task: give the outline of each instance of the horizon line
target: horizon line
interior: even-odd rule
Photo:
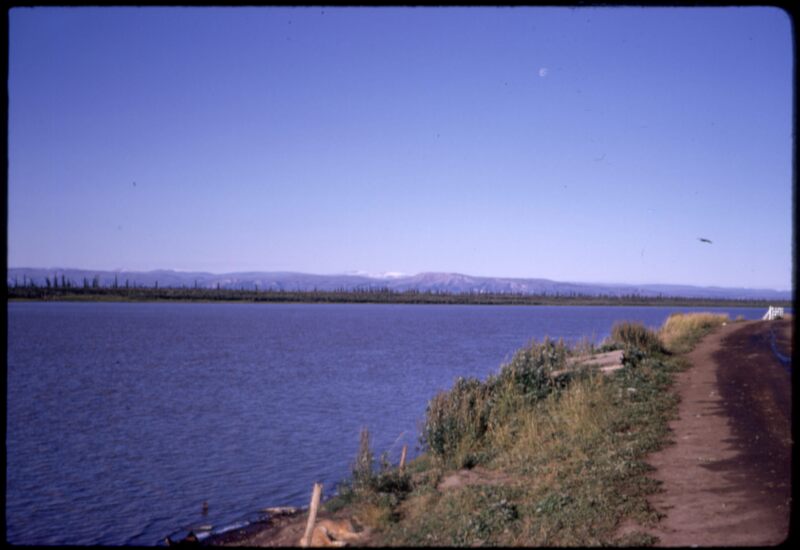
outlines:
[[[413,274],[395,271],[386,271],[381,273],[394,275],[377,275],[357,270],[349,272],[331,273],[318,273],[290,270],[249,270],[217,272],[198,270],[167,268],[158,268],[146,270],[121,268],[109,269],[99,269],[68,267],[15,267],[7,266],[7,272],[12,269],[23,270],[27,269],[36,270],[58,270],[65,271],[69,270],[95,272],[126,273],[140,273],[144,274],[162,271],[178,273],[193,273],[220,276],[250,273],[258,273],[269,274],[280,273],[328,277],[337,276],[360,277],[379,280],[384,279],[397,279],[414,277],[427,274],[448,275],[458,275],[467,277],[489,279],[534,280],[541,280],[558,283],[589,285],[620,286],[672,286],[714,289],[732,289],[763,290],[794,293],[794,287],[784,288],[745,286],[726,286],[702,284],[658,282],[642,283],[565,280],[531,276],[527,277],[495,275],[475,275],[454,271],[424,271]]]

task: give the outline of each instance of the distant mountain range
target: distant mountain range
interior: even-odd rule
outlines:
[[[569,294],[618,296],[634,294],[647,297],[663,296],[668,297],[735,299],[792,300],[792,292],[768,289],[705,287],[686,285],[652,284],[641,285],[576,283],[533,278],[478,277],[455,273],[422,273],[415,275],[387,274],[380,276],[358,274],[322,275],[287,272],[241,272],[221,274],[164,270],[142,272],[125,270],[111,271],[54,268],[8,268],[7,273],[7,285],[23,285],[25,281],[34,281],[36,285],[46,285],[46,278],[62,277],[81,287],[85,278],[89,285],[97,277],[101,286],[112,286],[116,281],[119,286],[129,285],[152,287],[157,283],[159,287],[188,287],[236,289],[307,291],[361,290],[386,288],[396,291],[416,290],[455,293],[509,293],[559,295]]]

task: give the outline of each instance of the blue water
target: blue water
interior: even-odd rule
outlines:
[[[375,455],[387,450],[395,462],[404,442],[416,453],[417,428],[429,399],[438,391],[449,388],[457,375],[485,378],[533,338],[552,337],[575,341],[585,336],[598,342],[607,336],[615,320],[633,320],[657,328],[673,311],[720,311],[754,320],[765,312],[759,309],[617,307],[134,303],[8,303],[6,539],[15,544],[119,544],[156,545],[168,534],[202,524],[226,526],[267,506],[307,504],[313,482],[322,481],[327,496],[349,472],[362,426],[372,431]],[[209,502],[208,515],[200,514],[203,501]]]

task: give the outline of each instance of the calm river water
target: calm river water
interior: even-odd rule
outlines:
[[[229,526],[267,506],[307,504],[313,482],[321,481],[328,496],[349,473],[362,425],[371,430],[375,455],[387,450],[395,463],[405,442],[416,453],[417,427],[429,398],[461,376],[485,378],[533,338],[604,339],[617,319],[639,321],[659,327],[670,313],[693,308],[615,307],[119,303],[15,303],[8,303],[6,539],[14,544],[105,545],[156,545],[166,536],[197,525]],[[760,309],[717,309],[753,320],[765,312]],[[200,513],[203,500],[209,504],[207,516]]]

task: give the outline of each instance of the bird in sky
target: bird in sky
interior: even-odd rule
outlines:
[[[705,243],[712,244],[712,241],[706,238],[698,237],[698,240]]]

